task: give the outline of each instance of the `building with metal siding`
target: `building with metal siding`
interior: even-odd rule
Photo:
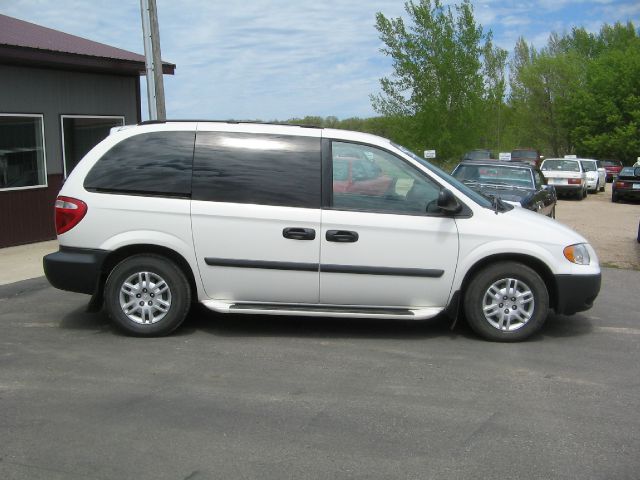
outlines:
[[[5,16],[0,14],[0,247],[29,243],[55,238],[53,219],[53,204],[64,179],[84,153],[108,134],[109,128],[116,125],[138,123],[141,118],[140,95],[140,76],[146,72],[144,56]],[[173,74],[176,66],[164,62],[163,73]]]

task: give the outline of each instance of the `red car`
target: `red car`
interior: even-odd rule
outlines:
[[[539,168],[544,157],[543,157],[538,150],[531,148],[515,148],[511,153],[511,161],[527,163],[534,166]]]
[[[394,187],[395,179],[383,173],[379,166],[372,161],[367,159],[348,156],[341,156],[334,159],[333,166],[333,189],[334,193],[343,193],[362,194],[372,196],[381,196],[394,191]]]
[[[606,171],[606,182],[612,182],[618,175],[623,167],[622,161],[612,160],[602,160],[602,163]]]

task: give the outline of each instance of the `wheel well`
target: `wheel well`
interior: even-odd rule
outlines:
[[[189,264],[183,256],[171,249],[153,244],[137,244],[123,247],[110,253],[105,259],[102,268],[100,283],[98,290],[101,294],[107,278],[113,268],[124,259],[137,254],[146,254],[150,253],[162,256],[174,261],[179,268],[183,271],[189,283],[192,293],[192,298],[197,298],[197,288],[193,272]]]
[[[485,257],[472,266],[466,274],[461,285],[461,293],[464,294],[469,283],[475,274],[490,264],[501,261],[514,261],[526,265],[535,271],[542,279],[547,286],[549,298],[549,306],[554,309],[557,305],[557,287],[554,275],[545,263],[536,258],[527,255],[517,254],[498,254]]]

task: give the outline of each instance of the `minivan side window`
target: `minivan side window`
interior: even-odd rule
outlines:
[[[194,166],[193,187],[193,200],[270,205],[319,209],[321,202],[321,150],[319,138],[281,135],[219,132],[205,132],[197,132]]]
[[[332,166],[333,170],[332,207],[337,209],[408,214],[424,214],[430,211],[435,214],[438,210],[436,204],[440,190],[439,186],[395,155],[380,149],[366,145],[334,141],[332,145]]]
[[[160,132],[146,133],[127,138],[114,146],[101,157],[85,178],[84,185],[85,189],[93,191],[187,197],[191,195],[191,181],[195,132],[179,131],[164,131]]]

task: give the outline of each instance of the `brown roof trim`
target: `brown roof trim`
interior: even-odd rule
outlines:
[[[44,67],[68,70],[98,72],[132,75],[145,75],[145,62],[69,53],[32,48],[7,45],[0,45],[0,64],[9,64],[33,67]],[[175,73],[176,64],[163,62],[163,73],[171,75]]]

